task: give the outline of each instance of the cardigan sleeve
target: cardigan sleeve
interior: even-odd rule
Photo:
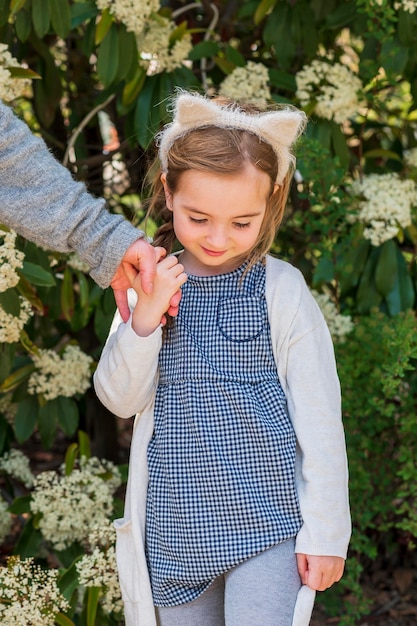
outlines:
[[[293,424],[297,439],[296,483],[303,523],[296,540],[296,552],[308,554],[346,557],[351,530],[348,494],[348,466],[341,410],[341,397],[332,340],[323,316],[299,271],[281,262],[278,273],[271,272],[272,286],[269,297],[271,333],[280,381],[286,394],[289,414]]]
[[[0,102],[0,221],[35,243],[44,247],[62,252],[75,251],[89,265],[91,276],[102,287],[108,286],[127,248],[143,234],[120,215],[113,215],[106,209],[104,200],[95,198],[88,193],[83,183],[75,181],[68,170],[53,157],[43,140],[33,135],[27,125],[16,116],[10,108]]]
[[[119,417],[128,418],[136,414],[141,414],[152,403],[156,388],[158,377],[158,357],[162,342],[162,331],[160,326],[149,337],[138,337],[131,326],[131,317],[125,324],[117,311],[94,376],[94,386],[97,396],[107,409]]]

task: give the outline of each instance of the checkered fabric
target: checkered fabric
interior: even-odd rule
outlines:
[[[156,397],[154,434],[148,449],[149,482],[146,525],[147,553],[155,605],[172,606],[193,600],[205,590],[213,579],[248,558],[297,534],[301,521],[294,481],[296,439],[286,408],[286,399],[278,379],[271,344],[265,294],[265,265],[260,261],[242,277],[245,265],[228,274],[205,277],[190,276],[184,286],[179,314],[163,345],[160,355],[160,378]]]

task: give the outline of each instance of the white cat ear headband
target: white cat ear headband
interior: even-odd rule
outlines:
[[[291,164],[294,160],[290,148],[306,126],[306,116],[302,111],[287,109],[251,114],[246,113],[235,106],[221,105],[210,99],[198,94],[180,93],[175,100],[173,121],[157,136],[161,165],[164,172],[168,171],[168,152],[176,140],[193,130],[210,126],[215,126],[228,129],[241,129],[252,133],[271,145],[277,155],[278,163],[278,173],[276,183],[281,184]]]

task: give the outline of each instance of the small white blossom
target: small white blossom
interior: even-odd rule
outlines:
[[[412,221],[411,212],[412,207],[417,206],[417,191],[416,184],[410,179],[402,180],[397,173],[388,173],[383,175],[373,174],[365,176],[362,181],[358,180],[353,182],[350,189],[351,193],[359,197],[359,211],[355,219],[365,224],[364,235],[374,246],[378,246],[398,235],[399,230],[410,225]]]
[[[394,8],[397,10],[401,9],[405,12],[412,14],[416,11],[417,7],[417,0],[400,0],[402,1],[398,1],[394,2]]]
[[[256,63],[249,60],[245,67],[236,67],[222,82],[219,88],[219,94],[237,100],[241,99],[251,101],[262,108],[266,106],[267,102],[271,99],[271,95],[269,85],[269,75],[267,67],[262,63]]]
[[[43,472],[37,476],[32,494],[31,509],[34,514],[41,513],[39,528],[45,539],[53,545],[55,549],[62,550],[74,543],[82,543],[87,539],[92,529],[99,525],[105,525],[113,510],[113,493],[121,483],[119,471],[110,461],[102,460],[93,457],[89,459],[82,458],[79,465],[68,476],[64,475],[64,467],[60,473],[52,471]]]
[[[34,481],[34,477],[31,471],[29,458],[22,452],[16,449],[12,449],[5,453],[0,459],[0,472],[3,472],[21,482],[28,488],[32,487]]]
[[[159,0],[96,0],[97,7],[102,11],[108,9],[113,16],[119,21],[125,24],[127,30],[137,34],[141,33],[144,28],[147,21],[153,12],[157,13],[160,8],[160,4]]]
[[[33,557],[22,561],[19,556],[13,556],[8,559],[6,567],[0,567],[0,623],[6,626],[54,626],[56,614],[69,609],[69,605],[61,593],[57,584],[59,570],[46,570],[35,564]]]
[[[17,235],[14,230],[5,231],[0,228],[0,292],[3,292],[10,288],[14,287],[18,284],[20,277],[16,270],[23,268],[24,253],[14,247]]]
[[[68,266],[69,266],[74,269],[87,274],[90,270],[91,269],[89,265],[87,263],[80,259],[80,258],[76,253],[72,253],[68,258],[67,262]]]
[[[137,35],[137,42],[139,53],[141,59],[140,64],[146,69],[148,74],[156,74],[164,72],[171,72],[182,65],[192,48],[191,36],[188,32],[180,39],[175,41],[172,46],[170,43],[170,38],[177,25],[171,20],[158,16],[158,18],[147,22],[145,27],[141,34]]]
[[[86,587],[100,587],[102,591],[100,599],[100,603],[105,613],[109,614],[113,612],[117,613],[121,613],[123,609],[120,587],[117,572],[117,568],[115,552],[115,546],[116,534],[113,526],[109,521],[107,524],[97,527],[90,533],[88,541],[90,548],[90,553],[85,555],[76,565],[80,584]]]
[[[7,511],[8,507],[8,503],[0,496],[0,544],[2,544],[11,530],[12,522],[12,515]],[[1,591],[0,596],[1,598]]]
[[[343,343],[346,337],[353,329],[354,325],[350,315],[343,315],[339,313],[336,306],[327,293],[319,293],[316,291],[312,290],[313,295],[322,312],[327,324],[332,337],[335,342]]]
[[[356,113],[360,105],[358,94],[362,88],[362,82],[348,67],[340,63],[329,60],[322,60],[314,59],[311,64],[303,67],[296,75],[297,90],[296,95],[300,102],[301,106],[306,106],[312,101],[316,102],[314,110],[317,116],[334,121],[340,124],[346,121]]]
[[[413,168],[417,168],[417,147],[416,147],[405,150],[404,151],[404,159],[407,166]]]
[[[18,404],[12,400],[12,394],[10,393],[0,397],[0,412],[5,418],[8,424],[13,425],[16,413],[18,408]]]
[[[23,297],[19,296],[20,304],[20,311],[19,316],[15,316],[6,312],[0,304],[0,343],[14,343],[19,341],[21,331],[22,331],[25,325],[33,314],[33,313],[30,303]]]
[[[91,372],[90,367],[94,360],[82,351],[78,346],[70,344],[65,347],[62,357],[52,350],[40,350],[40,355],[32,357],[37,370],[31,374],[28,384],[28,392],[33,395],[40,394],[47,400],[51,400],[59,396],[70,397],[75,395],[84,393],[91,385]]]
[[[13,67],[22,67],[19,63],[10,53],[6,44],[0,42],[0,99],[6,102],[11,102],[22,95],[25,91],[27,87],[32,82],[28,79],[17,79],[13,78],[8,68]]]

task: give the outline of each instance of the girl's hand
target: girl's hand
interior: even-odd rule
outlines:
[[[174,301],[178,299],[178,295],[180,288],[187,280],[187,276],[184,271],[184,267],[179,263],[175,255],[160,259],[156,266],[156,272],[154,277],[152,293],[148,294],[143,291],[141,283],[140,276],[136,277],[132,282],[132,286],[138,295],[138,300],[132,315],[132,329],[140,336],[149,336],[159,326],[166,312],[172,308]]]
[[[323,591],[331,586],[336,582],[340,580],[343,574],[345,561],[343,558],[334,556],[316,556],[297,553],[297,563],[298,569],[302,583],[317,591]]]

